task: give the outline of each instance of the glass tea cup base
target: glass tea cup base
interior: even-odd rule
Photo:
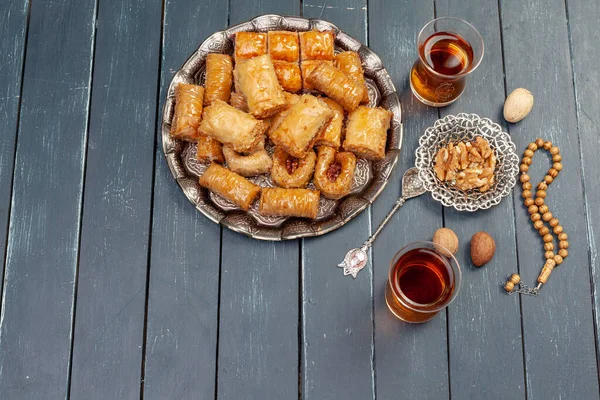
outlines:
[[[457,96],[450,100],[445,102],[434,102],[424,98],[417,92],[413,86],[412,80],[413,79],[409,80],[410,84],[410,88],[414,96],[422,103],[428,106],[435,107],[443,107],[451,104],[455,102],[462,94],[464,90],[459,94]]]
[[[403,321],[411,323],[420,323],[428,321],[449,305],[456,297],[459,291],[461,283],[461,272],[458,262],[451,252],[440,245],[429,242],[422,241],[408,244],[398,251],[391,262],[385,292],[386,304],[394,316]]]
[[[403,306],[395,297],[392,289],[389,282],[386,284],[385,293],[385,298],[387,306],[390,312],[397,318],[405,322],[410,323],[421,323],[429,321],[437,315],[439,311],[429,313],[417,312],[410,310]]]

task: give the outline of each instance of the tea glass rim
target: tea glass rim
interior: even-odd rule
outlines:
[[[439,17],[430,21],[422,27],[417,36],[417,50],[419,59],[426,69],[435,76],[446,79],[456,79],[464,77],[470,74],[477,69],[483,59],[485,51],[485,44],[479,31],[470,23],[458,17]],[[431,68],[427,62],[423,58],[418,45],[422,35],[424,34],[425,29],[429,27],[432,24],[441,20],[453,20],[467,26],[467,28],[472,29],[476,36],[478,41],[481,45],[481,53],[476,63],[466,71],[452,75],[448,75],[440,73]]]
[[[394,256],[391,263],[388,274],[388,283],[391,285],[394,267],[399,255],[405,253],[410,248],[428,248],[440,253],[437,249],[439,247],[448,253],[447,257],[451,259],[452,271],[454,278],[454,283],[455,287],[450,299],[439,306],[435,308],[424,310],[417,308],[420,306],[424,306],[424,304],[417,303],[409,299],[400,289],[399,294],[404,306],[410,310],[415,312],[427,314],[435,313],[449,306],[457,296],[461,288],[462,276],[462,271],[459,263],[452,253],[446,247],[430,241],[414,241],[403,246]],[[395,297],[397,293],[392,289]],[[439,255],[445,256],[443,253]]]

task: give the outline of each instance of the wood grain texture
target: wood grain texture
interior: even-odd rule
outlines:
[[[151,208],[155,121],[160,43],[161,2],[155,1],[145,2],[108,0],[99,3],[86,171],[73,349],[73,362],[70,394],[72,398],[101,399],[137,399],[140,395],[140,385],[145,308],[150,213]]]
[[[567,398],[598,399],[598,374],[595,355],[594,330],[590,297],[590,274],[581,175],[581,162],[566,19],[564,1],[550,1],[512,2],[501,1],[501,8],[507,89],[508,93],[518,87],[527,87],[534,95],[536,103],[530,115],[518,124],[510,126],[510,132],[520,152],[539,135],[560,147],[564,169],[549,189],[546,201],[551,211],[560,221],[569,236],[569,258],[554,272],[538,298],[522,298],[527,394],[528,399]],[[542,241],[533,228],[521,200],[521,189],[517,188],[514,192],[519,263],[522,277],[527,284],[533,283],[543,264]],[[529,174],[536,184],[550,165],[546,155],[537,152]]]
[[[264,14],[295,15],[300,15],[300,1],[290,0],[281,1],[273,0],[252,0],[248,1],[238,0],[229,0],[229,21],[231,26],[251,19]]]
[[[368,17],[369,46],[379,54],[401,94],[405,134],[401,158],[388,186],[372,208],[374,225],[383,218],[399,194],[403,170],[413,165],[419,135],[438,118],[438,110],[420,105],[409,92],[408,71],[417,56],[415,42],[419,29],[435,15],[455,15],[471,21],[483,35],[487,50],[481,68],[472,75],[463,98],[439,114],[474,112],[500,122],[504,91],[524,86],[533,92],[536,103],[531,114],[520,123],[507,126],[520,154],[537,135],[552,140],[562,149],[564,169],[548,192],[548,204],[569,235],[570,254],[537,298],[505,296],[497,284],[518,266],[525,282],[532,285],[542,265],[542,243],[528,219],[517,187],[512,197],[490,210],[469,214],[444,209],[427,194],[407,202],[382,233],[372,252],[372,264],[355,280],[342,276],[336,265],[347,250],[365,240],[371,222],[367,211],[335,233],[301,242],[265,243],[223,229],[221,280],[219,270],[220,227],[199,214],[182,194],[164,162],[156,123],[171,76],[208,34],[226,27],[231,9],[231,25],[265,13],[300,14],[301,1],[233,0],[230,10],[222,3],[165,0],[161,64],[161,2],[100,0],[95,47],[96,0],[32,2],[27,29],[28,0],[5,0],[0,15],[0,236],[0,254],[6,254],[0,321],[0,395],[1,399],[116,398],[286,399],[300,397],[312,399],[478,398],[577,399],[598,399],[598,333],[593,324],[600,318],[598,239],[600,192],[597,183],[600,111],[598,56],[600,5],[591,0],[502,2],[442,0],[423,2],[380,0],[342,2],[338,0],[304,1],[304,16],[326,18],[363,41]],[[463,290],[448,310],[424,325],[408,325],[393,318],[382,297],[391,258],[403,245],[415,240],[428,240],[444,220],[462,241],[458,257],[463,267]],[[479,270],[469,265],[469,236],[481,229],[493,234],[498,248],[494,261]],[[531,176],[537,182],[549,166],[542,152],[536,154]],[[147,295],[147,332],[143,336]]]
[[[188,201],[175,181],[166,163],[162,149],[160,128],[163,118],[158,118],[152,237],[144,383],[144,399],[162,399],[169,398],[186,399],[213,398],[215,391],[216,354],[219,288],[220,226],[207,219]],[[165,2],[161,76],[161,91],[158,99],[160,111],[173,74],[203,40],[214,32],[225,28],[227,24],[227,8],[213,7],[209,1],[169,1]],[[197,20],[206,20],[207,24],[198,24]]]
[[[4,4],[4,9],[0,16],[0,87],[2,91],[0,95],[0,241],[0,255],[2,262],[0,269],[0,289],[2,286],[4,275],[4,266],[10,207],[16,138],[18,123],[20,100],[22,84],[23,62],[25,51],[25,46],[29,0],[11,0]]]
[[[296,398],[298,394],[298,331],[299,241],[275,242],[264,242],[247,237],[223,228],[222,247],[220,304],[220,320],[218,350],[217,397],[221,399],[281,399]],[[274,13],[289,15],[299,14],[299,2],[230,0],[230,25],[237,24],[261,14]]]
[[[388,278],[389,264],[395,253],[408,243],[419,240],[431,240],[434,231],[442,225],[442,207],[427,194],[408,201],[391,220],[378,239],[373,248],[374,284],[373,288],[374,302],[376,396],[381,399],[406,398],[441,399],[449,396],[446,324],[446,313],[442,312],[429,322],[418,325],[407,324],[396,319],[387,308],[384,297],[384,289]],[[369,2],[369,45],[382,59],[400,94],[403,112],[404,135],[400,159],[387,187],[373,205],[373,225],[378,224],[392,207],[394,202],[401,193],[401,177],[405,170],[414,165],[414,151],[418,145],[418,139],[422,132],[437,119],[437,110],[421,105],[413,96],[409,87],[409,71],[417,57],[416,38],[420,28],[434,17],[433,3],[405,1],[376,0]]]
[[[454,230],[459,239],[460,247],[456,256],[462,268],[463,283],[460,294],[449,308],[448,326],[451,394],[454,399],[494,398],[500,393],[510,393],[510,399],[525,398],[525,390],[519,297],[506,295],[499,283],[509,274],[518,272],[516,250],[513,199],[509,197],[491,209],[473,213],[459,212],[451,208],[444,209],[445,226]],[[499,16],[496,0],[467,2],[454,0],[437,0],[436,5],[437,16],[458,16],[472,23],[481,33],[486,47],[484,57],[480,66],[469,78],[465,92],[453,105],[440,109],[441,116],[462,112],[475,113],[499,123],[506,129],[506,124],[501,113],[505,96]],[[470,257],[470,239],[477,231],[487,231],[496,241],[496,254],[492,261],[482,268],[473,267]]]
[[[29,31],[26,51],[17,148],[2,308],[0,319],[0,391],[6,399],[54,399],[67,398],[74,286],[76,271],[86,134],[93,49],[95,6],[93,1],[61,2],[39,1],[31,6]]]
[[[595,1],[579,0],[570,0],[566,2],[568,14],[568,27],[570,35],[571,57],[574,78],[576,107],[580,146],[580,150],[582,154],[582,173],[585,191],[584,196],[587,221],[589,248],[589,259],[592,280],[596,330],[596,335],[600,335],[597,328],[600,317],[600,262],[598,256],[600,245],[600,216],[597,210],[600,209],[600,187],[597,183],[597,173],[600,169],[600,137],[597,130],[600,125],[600,95],[597,89],[600,85],[600,75],[597,68],[597,61],[600,56],[600,50],[596,44],[600,42],[600,32],[595,27],[600,19],[600,3]],[[596,336],[596,349],[597,353],[600,336]]]
[[[348,250],[358,246],[370,236],[370,209],[367,209],[345,226],[325,236],[303,240],[302,265],[303,270],[302,289],[303,321],[302,338],[302,371],[303,381],[302,394],[305,399],[327,399],[350,398],[370,399],[374,397],[374,380],[372,358],[373,353],[372,342],[373,337],[372,310],[372,272],[370,264],[362,271],[356,280],[343,276],[342,270],[335,266],[341,261]],[[303,16],[307,18],[321,18],[331,22],[363,43],[367,43],[366,20],[366,0],[346,1],[325,1],[307,1],[303,2]]]

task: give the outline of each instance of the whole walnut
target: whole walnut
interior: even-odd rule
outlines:
[[[441,246],[449,251],[454,255],[458,250],[459,242],[457,236],[451,229],[447,228],[439,228],[434,234],[433,239],[433,243],[437,244]]]

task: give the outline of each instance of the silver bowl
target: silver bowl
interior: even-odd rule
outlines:
[[[282,240],[321,235],[332,231],[342,226],[361,212],[374,201],[384,188],[397,161],[402,141],[401,107],[394,85],[378,56],[367,47],[329,22],[323,20],[275,15],[264,15],[222,31],[217,32],[206,39],[175,74],[169,87],[163,110],[162,129],[162,140],[163,150],[170,170],[186,196],[196,208],[211,220],[237,232],[262,240]],[[263,31],[276,30],[305,31],[314,29],[334,31],[336,35],[335,46],[336,52],[351,50],[359,53],[365,73],[371,106],[381,106],[394,113],[387,140],[385,160],[373,162],[359,158],[353,188],[350,194],[338,201],[323,198],[320,203],[318,219],[314,220],[296,218],[266,217],[259,215],[255,204],[247,213],[225,199],[199,186],[198,179],[207,165],[198,162],[195,157],[195,145],[171,138],[169,132],[173,115],[175,86],[180,83],[204,83],[205,57],[210,53],[223,53],[232,54],[235,33],[241,31]],[[273,185],[267,175],[250,178],[256,183],[264,187]]]
[[[460,211],[475,211],[481,209],[487,209],[499,203],[504,197],[508,196],[516,183],[516,178],[519,172],[519,158],[516,152],[516,148],[509,135],[503,131],[501,127],[487,118],[482,118],[477,115],[461,113],[455,116],[451,115],[444,118],[437,120],[433,126],[426,129],[419,141],[419,146],[416,151],[416,166],[419,171],[419,177],[427,191],[431,192],[433,198],[448,207],[453,207]],[[472,140],[476,136],[480,136],[487,140],[496,154],[497,164],[494,172],[495,182],[488,191],[482,192],[476,190],[464,191],[454,187],[451,183],[440,181],[434,170],[434,160],[439,149],[453,142]]]

